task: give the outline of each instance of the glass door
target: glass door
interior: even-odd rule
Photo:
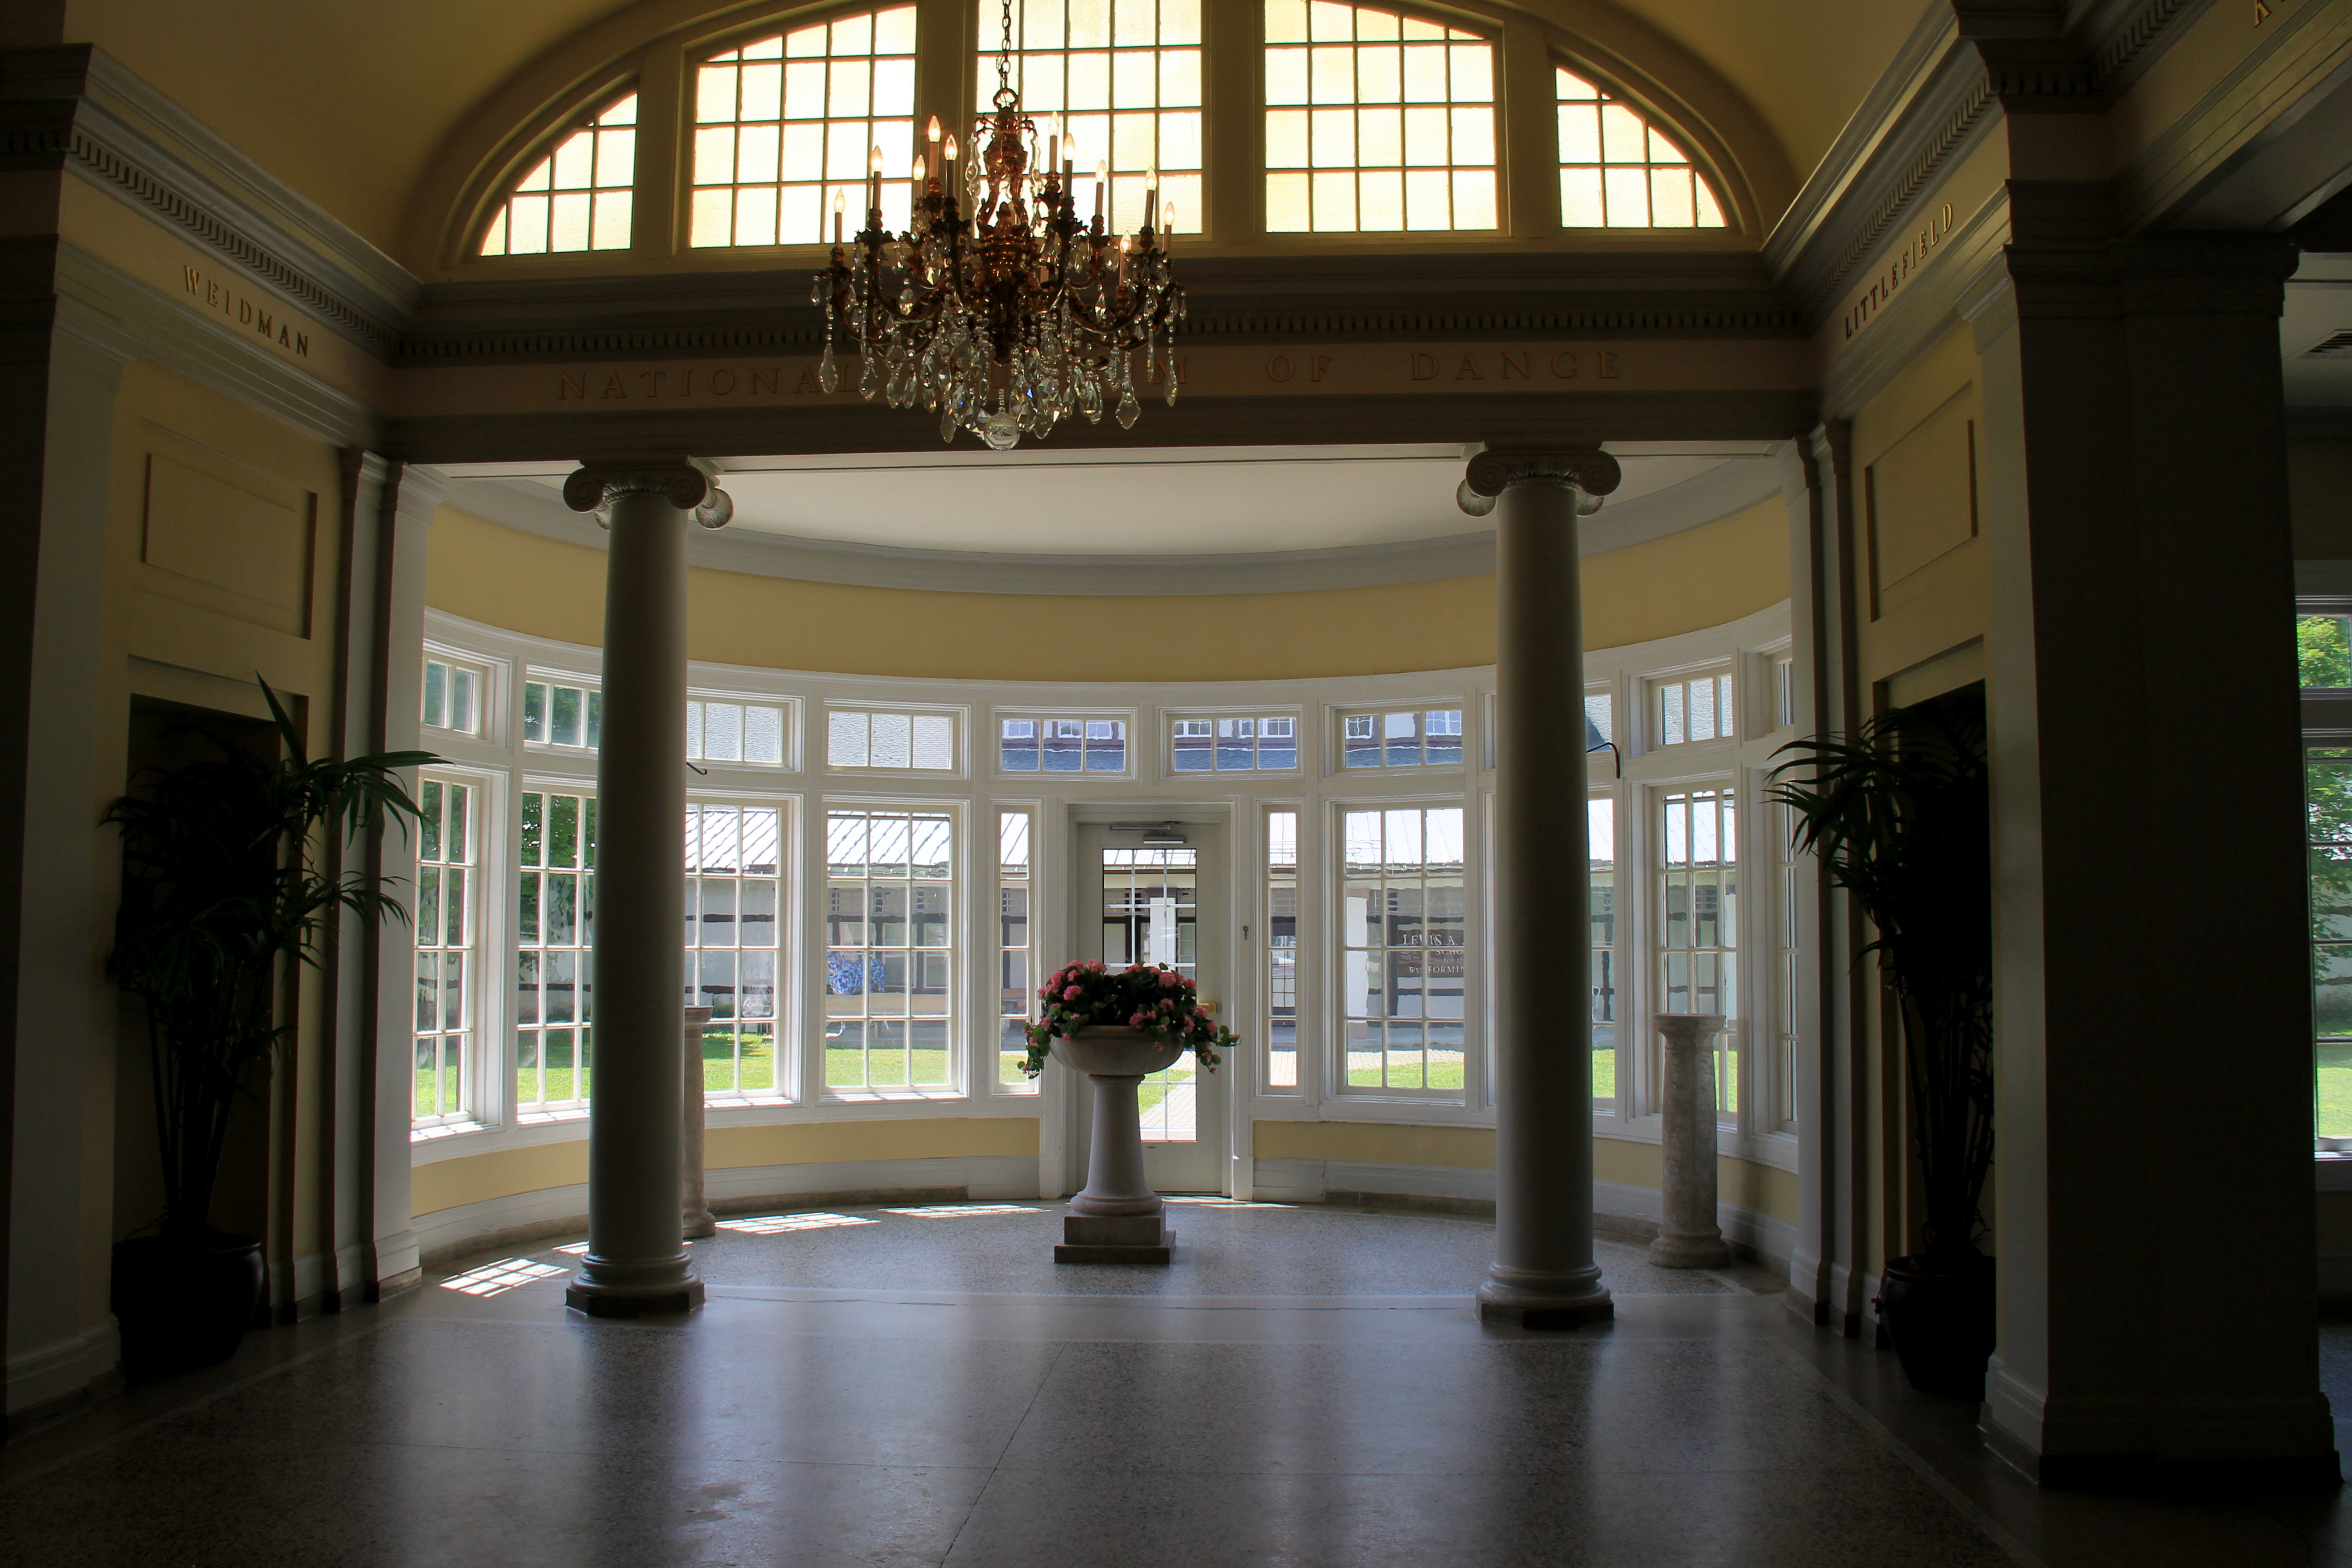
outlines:
[[[1204,1001],[1222,1000],[1224,891],[1218,854],[1223,828],[1213,825],[1184,825],[1174,834],[1146,834],[1098,825],[1081,825],[1076,865],[1079,878],[1076,931],[1085,956],[1116,968],[1137,963],[1173,968],[1195,982]],[[1192,1193],[1223,1191],[1226,1140],[1224,1089],[1231,1068],[1212,1076],[1201,1070],[1189,1052],[1171,1068],[1144,1080],[1138,1095],[1147,1173],[1156,1191]],[[1083,1172],[1091,1117],[1091,1094],[1078,1096],[1078,1172]],[[1181,837],[1184,842],[1146,842]]]

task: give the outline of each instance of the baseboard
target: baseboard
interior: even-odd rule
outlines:
[[[111,1318],[103,1323],[9,1358],[5,1368],[5,1405],[10,1436],[110,1390],[119,1379],[120,1346],[118,1330]]]
[[[706,1176],[706,1196],[714,1214],[741,1214],[781,1205],[797,1207],[886,1203],[999,1201],[1036,1197],[1038,1163],[1032,1157],[968,1157],[822,1163],[712,1170]],[[578,1184],[487,1199],[415,1216],[412,1225],[420,1265],[436,1270],[465,1257],[586,1230],[589,1188]]]
[[[1312,1203],[1343,1202],[1491,1216],[1496,1183],[1492,1170],[1262,1158],[1255,1162],[1253,1191],[1260,1201]],[[1718,1206],[1718,1222],[1736,1256],[1785,1271],[1799,1239],[1796,1226],[1775,1217],[1727,1204]],[[1629,1239],[1654,1238],[1663,1219],[1663,1196],[1656,1189],[1596,1181],[1593,1198],[1596,1226]]]

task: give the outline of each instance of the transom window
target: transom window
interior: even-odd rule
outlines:
[[[950,772],[955,768],[955,720],[950,714],[833,710],[827,713],[827,766],[837,769],[870,769]]]
[[[778,965],[782,855],[782,813],[778,807],[690,805],[685,821],[687,1003],[712,1009],[700,1041],[706,1094],[765,1099],[778,1098]]]
[[[1021,718],[1001,720],[999,761],[1002,771],[1037,773],[1124,773],[1128,767],[1128,727],[1126,720],[1101,718]]]
[[[1202,231],[1202,105],[1200,0],[1014,0],[1013,83],[1045,136],[1058,116],[1065,160],[1074,165],[1074,191],[1083,218],[1091,208],[1097,168],[1108,166],[1107,225],[1112,234],[1134,232],[1142,224],[1150,174],[1159,171],[1162,227],[1193,234]],[[985,110],[996,89],[995,55],[1001,26],[1001,6],[992,0],[981,0],[976,102]]]
[[[1460,709],[1348,714],[1341,719],[1343,768],[1357,769],[1460,764],[1463,760],[1463,716]]]
[[[478,734],[480,727],[479,696],[483,681],[477,668],[457,661],[427,658],[424,664],[421,720],[424,725],[468,735]]]
[[[522,796],[519,867],[516,986],[517,1104],[525,1116],[583,1107],[589,1097],[592,1059],[593,902],[596,802],[583,792],[528,791]]]
[[[1343,232],[1491,230],[1498,227],[1493,43],[1467,31],[1397,13],[1319,0],[1265,0],[1265,226],[1269,232]]]
[[[785,764],[785,706],[779,704],[696,700],[688,702],[687,756],[693,761],[779,768]]]
[[[1721,228],[1726,226],[1719,204],[1706,180],[1692,165],[1687,153],[1639,113],[1576,73],[1556,68],[1561,225],[1570,228]]]
[[[1171,765],[1175,772],[1288,771],[1298,767],[1297,720],[1291,716],[1255,718],[1178,719],[1172,721]]]
[[[528,171],[490,221],[480,246],[481,256],[497,256],[623,249],[631,246],[638,96],[634,91],[616,101],[586,126],[571,133]]]
[[[1732,738],[1736,730],[1732,677],[1727,673],[1656,682],[1653,684],[1655,743],[1664,746]]]
[[[589,751],[597,750],[601,740],[601,692],[595,689],[551,680],[529,680],[524,685],[523,738],[526,743]]]
[[[946,813],[918,810],[835,810],[827,816],[824,1082],[829,1092],[913,1091],[948,1089],[951,1083],[950,1027],[953,1017],[953,818]]]
[[[1464,1088],[1464,1007],[1466,948],[1463,809],[1455,807],[1349,810],[1344,815],[1340,957],[1346,1081],[1349,1088],[1461,1091]]]
[[[909,218],[915,80],[915,6],[907,5],[838,18],[756,41],[711,58],[696,70],[689,245],[696,247],[820,243],[831,238],[833,203],[843,201],[848,233],[864,228],[866,216],[866,184],[875,149],[882,153],[881,203],[886,230],[902,232]]]

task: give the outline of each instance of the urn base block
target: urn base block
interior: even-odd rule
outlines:
[[[1104,1263],[1166,1265],[1171,1263],[1176,1236],[1160,1214],[1129,1216],[1066,1215],[1064,1241],[1054,1247],[1055,1263]]]

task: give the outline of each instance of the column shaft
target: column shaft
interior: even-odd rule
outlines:
[[[1580,492],[1558,472],[1514,478],[1500,489],[1498,504],[1498,736],[1495,888],[1496,1208],[1496,1260],[1478,1296],[1482,1318],[1535,1328],[1569,1328],[1614,1315],[1593,1258],[1588,816],[1582,705],[1583,665],[1577,520]]]

